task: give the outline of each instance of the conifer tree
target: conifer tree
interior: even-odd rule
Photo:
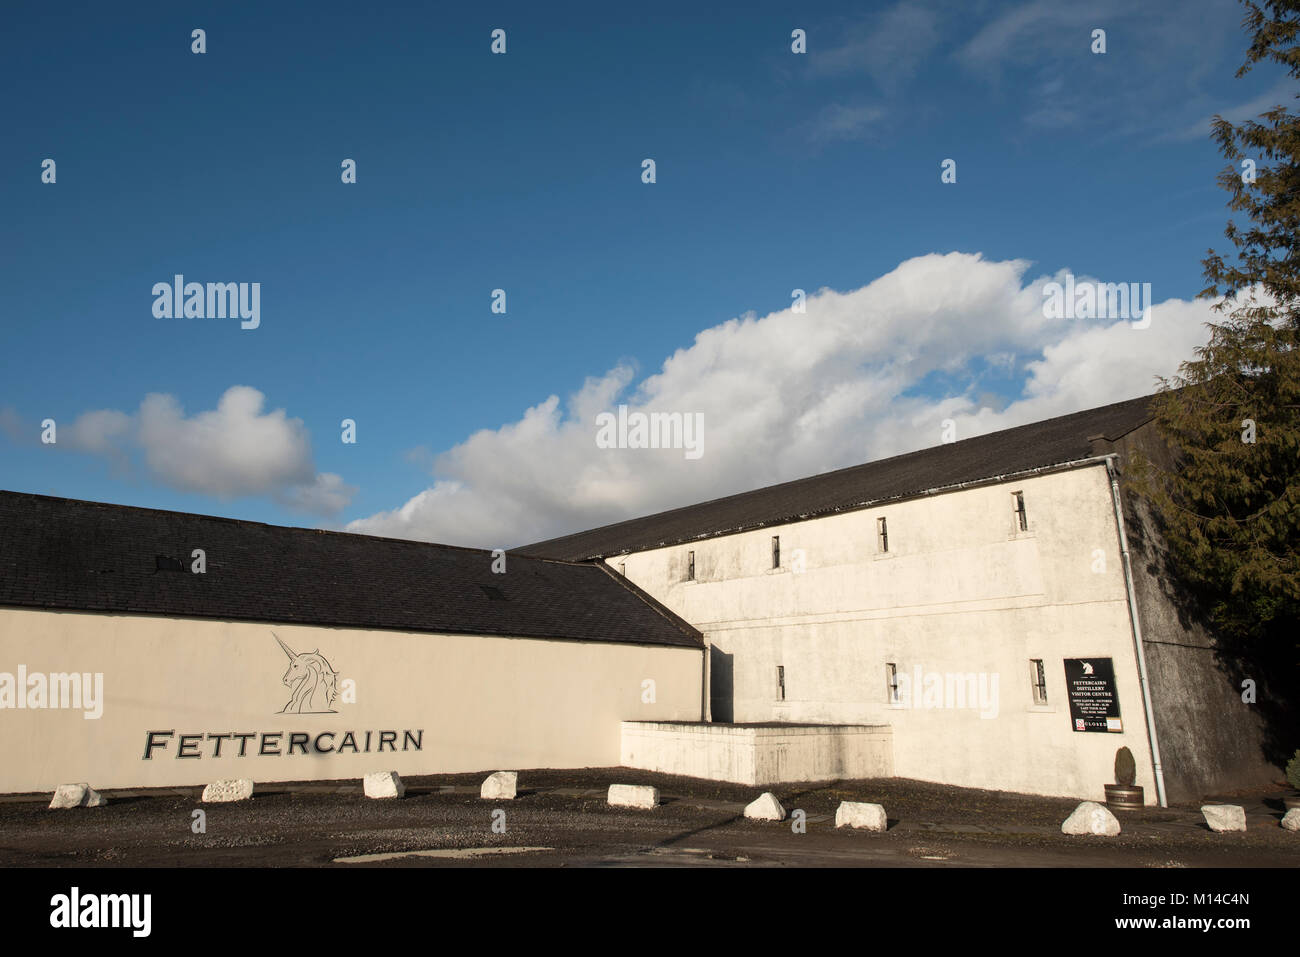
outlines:
[[[1224,233],[1233,248],[1226,256],[1211,249],[1203,263],[1208,286],[1200,295],[1218,300],[1207,343],[1163,385],[1154,402],[1157,426],[1174,457],[1172,467],[1150,467],[1142,486],[1159,514],[1182,576],[1202,594],[1218,632],[1233,644],[1264,653],[1284,651],[1283,659],[1295,664],[1300,626],[1300,349],[1300,116],[1281,103],[1255,119],[1235,125],[1216,115],[1212,135],[1230,164],[1217,178],[1230,195],[1229,208],[1243,216],[1243,224],[1230,220]],[[1242,0],[1250,43],[1238,78],[1260,63],[1279,64],[1293,80],[1300,80],[1300,0]]]

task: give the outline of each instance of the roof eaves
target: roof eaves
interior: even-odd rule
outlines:
[[[749,523],[692,536],[659,541],[658,543],[616,550],[591,555],[581,561],[588,561],[641,552],[736,534],[875,507],[884,504],[931,496],[978,486],[997,484],[1035,474],[1101,464],[1111,456],[1103,455],[1059,462],[922,490],[917,490],[804,513]]]
[[[57,611],[75,613],[121,615],[140,617],[208,621],[227,621],[274,626],[288,625],[402,633],[421,635],[453,635],[551,641],[570,641],[658,646],[694,647],[696,639],[703,646],[703,635],[693,629],[682,636],[683,640],[653,639],[626,637],[605,637],[599,638],[556,634],[512,632],[505,630],[476,630],[465,628],[422,628],[418,626],[383,625],[325,618],[272,619],[234,614],[217,616],[194,613],[175,613],[126,607],[96,606],[81,602],[74,606],[41,601],[26,604],[0,603],[0,607],[34,611]],[[675,618],[670,611],[665,617]]]
[[[688,622],[624,576],[616,572],[601,559],[596,559],[588,561],[635,595],[653,611],[659,614],[700,648],[704,648],[703,634]]]

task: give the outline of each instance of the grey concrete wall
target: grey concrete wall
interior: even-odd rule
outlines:
[[[771,726],[623,721],[621,763],[627,767],[750,785],[888,777],[894,775],[892,729],[887,726]]]
[[[1211,629],[1207,615],[1182,583],[1149,504],[1124,482],[1122,491],[1135,591],[1169,801],[1199,801],[1204,795],[1267,785],[1282,778],[1282,771],[1268,758],[1269,710],[1278,707],[1268,675],[1222,645]],[[1138,450],[1156,462],[1167,464],[1167,453],[1158,440],[1154,425],[1150,423],[1118,443],[1113,450],[1120,453],[1122,469]],[[1254,679],[1260,700],[1253,704],[1242,701],[1242,680]]]

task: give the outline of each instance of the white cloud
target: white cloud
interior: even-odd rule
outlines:
[[[152,473],[172,487],[225,498],[262,493],[288,485],[310,484],[314,478],[309,441],[299,419],[288,419],[282,408],[263,415],[264,394],[249,386],[232,386],[221,396],[216,409],[186,417],[178,401],[170,395],[149,394],[140,406],[138,440]]]
[[[485,547],[506,547],[916,449],[940,441],[943,418],[954,418],[961,438],[1153,392],[1155,375],[1169,375],[1205,338],[1203,323],[1213,317],[1206,302],[1157,302],[1149,328],[1139,330],[1126,321],[1044,319],[1042,285],[1054,277],[1025,278],[1030,264],[1022,260],[990,262],[977,255],[954,253],[916,257],[851,293],[822,290],[808,299],[806,315],[787,309],[762,317],[744,315],[703,331],[638,384],[626,365],[586,381],[563,407],[555,395],[527,410],[517,422],[477,433],[435,459],[433,485],[398,508],[353,521],[348,530]],[[704,456],[688,461],[681,450],[597,449],[595,416],[623,402],[633,410],[705,414]],[[1017,369],[1022,395],[1008,404],[979,401],[987,388],[980,378],[991,357],[998,375]],[[917,387],[933,372],[956,378],[962,386],[931,395]],[[1130,282],[1130,275],[1101,279]]]
[[[1237,68],[1246,39],[1234,26],[1240,20],[1218,0],[1184,0],[1175,18],[1158,5],[1136,4],[1122,0],[1093,0],[1087,4],[1042,0],[994,4],[980,21],[982,25],[955,50],[954,63],[988,86],[995,102],[1004,102],[1019,114],[1027,134],[1041,136],[1073,129],[1076,137],[1085,129],[1093,147],[1115,140],[1145,143],[1167,139],[1207,138],[1208,126],[1191,122],[1213,110],[1223,81]],[[1094,30],[1106,31],[1106,53],[1093,53]]]
[[[356,486],[347,485],[337,473],[320,473],[307,485],[290,486],[276,493],[276,500],[295,510],[325,515],[336,515],[346,507],[358,490]]]
[[[1029,3],[1014,6],[981,28],[965,45],[959,53],[959,58],[969,66],[984,68],[995,66],[1012,57],[1030,57],[1030,51],[1040,51],[1056,39],[1056,35],[1068,28],[1094,23],[1100,11],[1056,3],[1052,0],[1035,0]]]
[[[906,1],[863,18],[839,30],[815,31],[809,66],[814,73],[832,75],[862,72],[869,73],[880,88],[891,91],[910,78],[930,59],[940,40],[940,14],[926,5]],[[830,44],[824,50],[819,43],[824,36]]]
[[[805,125],[805,136],[816,145],[839,141],[850,141],[863,139],[874,124],[884,116],[884,111],[878,107],[866,105],[846,106],[835,102],[823,108]]]
[[[85,412],[58,433],[58,446],[107,457],[119,468],[125,467],[134,451],[140,453],[151,478],[175,489],[228,499],[245,496],[269,496],[292,508],[322,514],[336,514],[349,503],[356,490],[334,473],[315,473],[309,437],[301,419],[289,418],[283,408],[263,413],[264,394],[253,387],[238,385],[230,387],[220,398],[216,409],[187,416],[176,397],[155,392],[146,396],[135,415],[109,409]]]
[[[130,434],[132,426],[131,416],[116,410],[105,409],[82,413],[73,423],[57,434],[58,441],[66,443],[76,450],[96,454],[113,454],[122,440]]]
[[[1209,139],[1213,133],[1213,122],[1216,114],[1236,126],[1248,120],[1268,125],[1259,119],[1262,114],[1280,105],[1292,108],[1296,97],[1292,80],[1288,80],[1278,82],[1267,91],[1244,102],[1237,103],[1206,115],[1179,131],[1171,133],[1168,138],[1182,140]]]
[[[36,435],[12,406],[0,407],[0,432],[3,432],[12,443],[17,444],[31,443],[35,441]]]

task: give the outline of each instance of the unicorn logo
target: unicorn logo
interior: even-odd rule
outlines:
[[[1086,661],[1082,661],[1082,667],[1084,675],[1094,675],[1094,666],[1090,663]]]
[[[283,684],[292,689],[290,700],[279,713],[335,713],[332,707],[338,691],[338,675],[326,659],[317,652],[297,654],[287,644],[272,633],[276,640],[289,658],[290,664],[283,677]]]

